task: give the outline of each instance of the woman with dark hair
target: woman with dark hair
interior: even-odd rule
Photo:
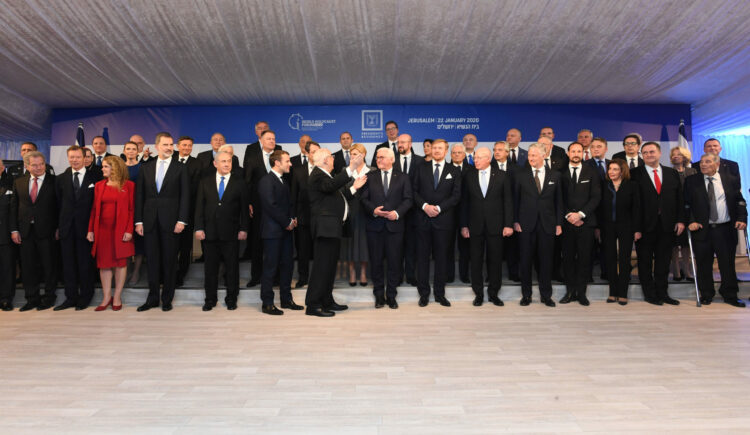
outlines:
[[[610,290],[607,302],[612,303],[617,302],[621,305],[626,305],[631,268],[631,257],[633,242],[641,238],[640,227],[640,197],[638,187],[630,181],[629,167],[623,159],[615,158],[607,164],[606,182],[602,191],[602,198],[600,204],[600,228],[596,237],[600,239],[605,255],[606,267]]]
[[[128,173],[125,163],[117,156],[108,156],[103,159],[102,167],[103,179],[95,184],[94,198],[89,225],[88,240],[93,243],[92,254],[96,259],[97,266],[100,270],[100,275],[103,295],[102,302],[95,310],[102,311],[111,305],[115,312],[122,308],[122,294],[127,272],[127,259],[134,255],[133,231],[134,227],[134,204],[135,184],[128,180]],[[111,288],[113,275],[115,279],[115,295],[111,296]]]

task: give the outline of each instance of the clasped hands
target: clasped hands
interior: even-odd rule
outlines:
[[[378,207],[374,209],[373,214],[376,216],[385,218],[389,220],[394,221],[398,219],[398,215],[396,211],[385,211],[383,210],[383,206],[378,206]]]

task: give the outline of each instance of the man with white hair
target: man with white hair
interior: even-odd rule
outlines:
[[[458,251],[458,260],[459,278],[461,282],[466,284],[470,283],[469,271],[470,251],[470,242],[468,237],[462,237],[459,222],[459,213],[456,213],[455,233],[451,240],[448,252],[448,266],[446,278],[446,282],[454,282],[455,278],[456,248]],[[451,150],[451,160],[453,165],[460,171],[462,184],[465,182],[467,176],[475,171],[474,165],[467,163],[465,147],[461,144],[454,144]]]
[[[309,175],[308,192],[310,201],[311,221],[311,229],[314,242],[315,259],[311,272],[305,302],[307,315],[322,317],[331,317],[335,315],[334,311],[347,310],[347,306],[336,303],[332,295],[338,261],[343,227],[349,213],[349,205],[342,189],[352,178],[352,173],[362,162],[363,156],[352,156],[349,166],[335,176],[332,175],[334,159],[329,150],[322,148],[317,150],[313,156],[315,167]],[[351,188],[347,192],[353,196],[367,181],[367,175],[355,179]]]

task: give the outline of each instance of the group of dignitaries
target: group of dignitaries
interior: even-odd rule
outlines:
[[[263,120],[254,126],[258,141],[247,146],[242,166],[220,132],[211,136],[212,149],[192,157],[193,138],[158,133],[152,154],[138,135],[131,137],[122,156],[107,154],[104,138],[94,137],[91,148],[72,146],[66,151],[70,167],[57,176],[31,142],[22,146],[24,166],[13,173],[0,168],[0,308],[12,311],[17,253],[27,303],[20,310],[53,308],[59,270],[65,285],[65,300],[54,309],[86,309],[94,294],[94,271],[99,268],[104,298],[96,310],[121,309],[128,260],[142,250],[147,262],[149,293],[139,312],[158,307],[171,311],[175,288],[181,285],[191,260],[193,237],[200,241],[203,253],[205,298],[204,312],[215,308],[220,278],[226,283],[226,308],[238,308],[240,241],[247,241],[251,272],[248,288],[259,284],[263,314],[284,314],[275,304],[273,286],[278,286],[281,309],[304,310],[309,316],[330,317],[348,307],[335,301],[332,292],[344,238],[361,233],[364,249],[351,245],[342,250],[367,249],[376,307],[398,308],[397,289],[404,279],[419,290],[419,307],[428,305],[431,293],[435,302],[449,307],[444,285],[454,280],[457,250],[459,278],[473,287],[475,307],[483,304],[486,286],[488,301],[501,307],[502,263],[506,261],[510,280],[521,281],[523,307],[532,303],[532,269],[536,269],[541,303],[552,307],[552,279],[565,281],[566,293],[559,302],[589,305],[586,293],[595,260],[610,283],[609,302],[627,304],[632,248],[635,242],[639,277],[646,302],[658,305],[680,303],[668,295],[668,276],[673,249],[687,229],[693,237],[701,301],[709,305],[715,294],[712,270],[716,254],[722,279],[719,291],[725,302],[741,308],[734,259],[738,230],[745,230],[747,216],[736,163],[719,157],[721,146],[714,138],[704,143],[704,155],[690,167],[688,150],[685,164],[672,168],[660,164],[661,146],[632,133],[623,139],[623,151],[606,160],[608,142],[583,129],[566,150],[553,144],[554,131],[546,126],[528,150],[520,149],[521,131],[512,129],[491,148],[477,146],[477,136],[469,134],[451,148],[444,139],[424,140],[425,156],[412,153],[412,136],[399,133],[396,122],[386,122],[387,141],[377,146],[368,167],[365,148],[345,132],[340,136],[341,149],[333,154],[304,134],[299,140],[300,154],[292,157],[277,145],[275,134]],[[295,288],[307,286],[305,308],[294,301],[291,293],[295,251],[299,276]]]

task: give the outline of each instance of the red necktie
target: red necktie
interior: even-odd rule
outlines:
[[[656,188],[657,194],[660,194],[661,189],[662,185],[656,169],[653,170],[654,174],[654,183]]]
[[[33,179],[33,183],[32,188],[30,194],[30,196],[32,203],[35,203],[38,193],[38,179],[39,178],[35,177]]]
[[[588,149],[586,152],[585,150],[584,160],[588,160],[590,158],[589,155]]]

